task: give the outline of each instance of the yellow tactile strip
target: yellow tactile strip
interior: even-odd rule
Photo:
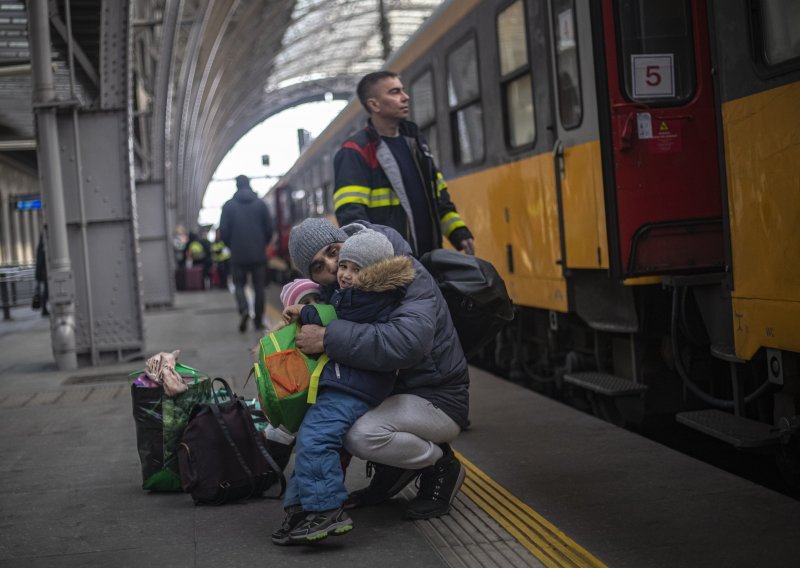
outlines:
[[[504,568],[508,567],[523,568],[543,568],[543,564],[516,539],[462,492],[457,497],[449,514],[437,519],[414,521],[423,534],[450,568]],[[405,490],[404,495],[407,499],[413,498],[416,490],[411,486]]]
[[[512,495],[462,455],[457,453],[457,457],[467,469],[467,475],[461,492],[496,521],[522,545],[540,560],[543,565],[549,568],[606,568],[605,564],[593,556],[527,505]]]

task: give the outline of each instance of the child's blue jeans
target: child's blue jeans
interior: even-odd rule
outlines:
[[[365,401],[337,389],[326,388],[320,390],[316,403],[310,406],[304,418],[296,437],[295,458],[294,470],[288,482],[284,502],[285,509],[299,503],[304,511],[313,512],[325,511],[341,507],[347,496],[338,450],[343,446],[343,437],[357,419],[369,410],[370,406]]]

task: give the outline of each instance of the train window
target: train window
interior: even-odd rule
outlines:
[[[503,95],[506,141],[509,146],[516,148],[532,143],[535,138],[534,104],[528,55],[524,7],[522,0],[517,0],[498,15],[497,24],[498,50],[500,58],[501,87]]]
[[[412,120],[420,126],[426,125],[435,119],[435,112],[433,82],[432,72],[428,70],[412,82],[410,92],[412,101],[411,108]]]
[[[473,164],[482,161],[484,157],[483,117],[480,96],[477,49],[475,37],[468,39],[452,51],[447,58],[447,77],[448,101],[451,112],[451,120],[454,139],[454,162],[459,165]]]
[[[691,12],[689,0],[618,0],[617,5],[617,15],[619,23],[620,63],[624,90],[630,100],[645,101],[667,105],[681,104],[692,98],[696,89],[696,84]]]
[[[578,40],[576,30],[574,0],[553,0],[553,24],[556,47],[556,61],[559,115],[562,126],[566,129],[574,128],[580,125],[583,111],[580,87],[580,73],[578,57]]]
[[[428,142],[434,157],[438,156],[437,130],[435,123],[435,97],[432,72],[427,70],[412,82],[410,91],[412,120],[419,126],[420,130]]]
[[[757,13],[760,26],[760,38],[762,45],[764,62],[771,68],[800,58],[800,3],[795,0],[761,0],[757,3],[759,8]]]

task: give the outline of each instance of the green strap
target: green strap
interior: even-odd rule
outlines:
[[[317,364],[311,376],[308,391],[307,402],[310,404],[315,404],[317,396],[320,375],[325,365],[330,360],[327,354],[323,353],[317,360]]]
[[[329,304],[312,304],[317,311],[324,327],[337,318],[335,310],[333,306]]]
[[[198,384],[199,375],[199,371],[187,365],[180,363],[176,363],[175,368],[176,372],[181,373],[181,372],[188,373],[192,375],[194,379],[194,384]],[[128,374],[128,381],[130,382],[137,377],[145,372],[144,370],[137,370],[139,371],[134,371]]]
[[[187,365],[180,363],[176,362],[175,369],[177,373],[186,372],[191,373],[194,379],[194,383],[197,384],[198,380],[199,371]]]
[[[268,336],[272,342],[273,345],[276,353],[281,351],[281,349],[275,336],[274,332],[273,332],[268,335]]]

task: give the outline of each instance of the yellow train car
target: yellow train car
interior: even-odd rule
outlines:
[[[462,0],[446,2],[385,66],[400,73],[411,98],[411,115],[427,138],[459,212],[475,236],[476,254],[492,262],[504,279],[516,307],[516,318],[477,360],[535,388],[575,402],[618,424],[631,424],[655,415],[674,414],[681,423],[742,448],[772,449],[790,465],[800,454],[800,261],[800,4],[787,0]],[[333,156],[344,139],[363,126],[366,117],[355,99],[299,159],[280,185],[315,201],[305,214],[320,215],[332,213]],[[800,484],[800,470],[787,474]]]

